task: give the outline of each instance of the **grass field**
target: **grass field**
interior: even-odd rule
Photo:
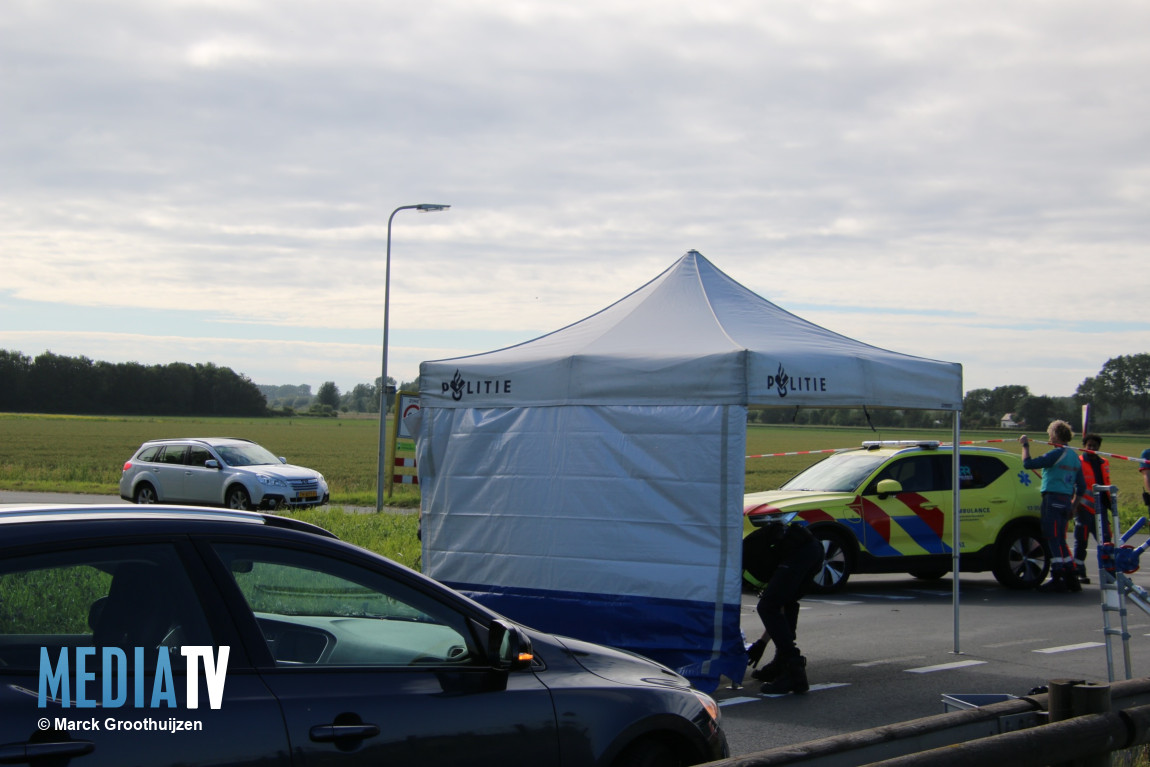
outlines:
[[[398,519],[370,522],[355,518],[374,516],[337,514],[339,506],[375,506],[379,421],[367,418],[218,419],[68,416],[0,414],[0,489],[9,490],[117,494],[122,465],[144,440],[163,437],[228,436],[252,439],[292,462],[322,471],[330,484],[333,508],[295,514],[324,525],[343,537],[418,568],[414,516],[384,515]],[[937,431],[752,425],[747,430],[747,455],[857,447],[863,440],[934,439],[950,441],[950,428]],[[824,456],[814,455],[746,459],[746,492],[771,489]],[[1142,482],[1135,462],[1111,459],[1112,482],[1117,485],[1124,524],[1131,524],[1145,509],[1141,503]],[[1104,452],[1137,457],[1150,443],[1150,437],[1105,435]],[[962,432],[963,441],[986,442],[1018,454],[1017,432],[992,431]],[[418,489],[396,485],[389,505],[418,507]],[[1046,438],[1040,429],[1029,434],[1038,441]],[[399,536],[394,545],[386,540]]]
[[[123,464],[145,440],[168,437],[223,436],[252,439],[292,463],[313,468],[323,473],[331,488],[333,504],[375,506],[378,457],[378,419],[292,418],[288,419],[100,417],[0,414],[0,489],[84,493],[116,493]],[[418,506],[418,491],[396,485],[391,503],[400,506]]]

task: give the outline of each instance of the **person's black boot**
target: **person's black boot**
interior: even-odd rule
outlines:
[[[1087,571],[1084,565],[1076,566],[1076,573],[1077,579],[1080,584],[1090,584],[1090,579],[1088,576]]]
[[[780,673],[782,669],[782,663],[777,656],[761,668],[753,671],[751,675],[753,679],[766,682],[773,681]]]
[[[1063,573],[1063,579],[1067,592],[1082,592],[1082,587],[1078,575],[1073,571],[1067,571]]]
[[[809,689],[809,683],[805,671],[806,659],[800,655],[787,658],[782,661],[779,674],[774,680],[766,682],[759,688],[762,695],[776,695],[789,693],[800,694],[806,693]]]
[[[1047,593],[1066,593],[1068,589],[1066,582],[1061,573],[1052,573],[1050,580],[1037,588],[1037,591]]]

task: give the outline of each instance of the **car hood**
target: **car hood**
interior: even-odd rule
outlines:
[[[248,471],[257,474],[265,474],[283,479],[306,478],[319,478],[319,472],[305,467],[289,464],[260,464],[232,468]]]
[[[650,684],[686,690],[691,688],[690,681],[663,665],[634,653],[572,638],[547,634],[532,634],[532,642],[555,645],[565,651],[568,657],[589,673],[612,682],[631,685]]]
[[[776,490],[747,494],[744,498],[744,515],[752,517],[835,507],[850,504],[856,497],[854,493],[813,490]]]

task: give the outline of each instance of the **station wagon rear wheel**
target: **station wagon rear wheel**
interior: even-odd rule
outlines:
[[[143,482],[137,487],[132,501],[137,504],[153,504],[158,502],[156,491],[149,483]]]
[[[812,528],[811,533],[822,543],[824,550],[823,563],[814,578],[810,591],[822,594],[836,592],[844,587],[854,570],[853,553],[846,545],[842,534],[830,529],[822,528]]]

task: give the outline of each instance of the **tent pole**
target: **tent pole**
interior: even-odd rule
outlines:
[[[953,510],[952,519],[952,554],[953,558],[952,573],[954,623],[953,654],[961,654],[960,647],[960,568],[961,534],[960,523],[961,519],[960,484],[960,411],[955,409],[953,421],[952,480],[952,506]]]

